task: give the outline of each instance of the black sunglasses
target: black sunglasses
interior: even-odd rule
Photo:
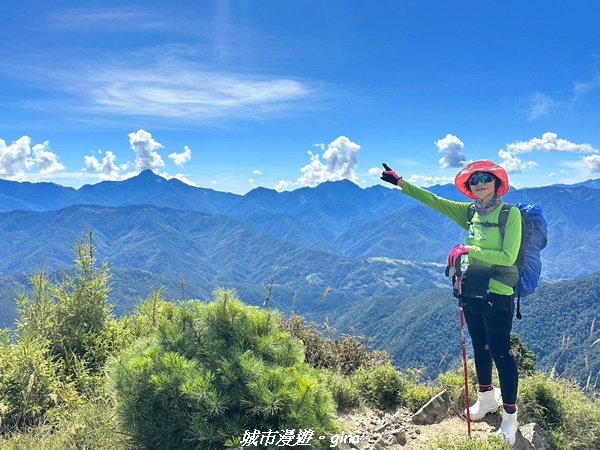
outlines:
[[[476,175],[472,176],[469,180],[470,185],[475,185],[480,184],[478,183],[486,184],[494,180],[493,176],[489,174],[485,174],[481,175]]]

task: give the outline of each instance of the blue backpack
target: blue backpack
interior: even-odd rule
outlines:
[[[517,304],[517,318],[521,320],[520,305],[520,298],[527,296],[533,293],[537,287],[540,279],[542,265],[540,252],[547,246],[547,224],[540,206],[535,204],[526,204],[518,203],[513,206],[518,208],[521,214],[522,230],[522,236],[521,243],[517,259],[515,264],[519,270],[519,281],[515,288],[515,293],[518,299]],[[485,224],[489,226],[498,226],[502,238],[504,238],[505,228],[511,205],[503,204],[499,215],[498,224]],[[470,204],[468,215],[469,222],[471,222],[475,212],[475,204]]]

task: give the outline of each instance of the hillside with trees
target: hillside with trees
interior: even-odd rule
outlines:
[[[498,450],[508,448],[494,437],[480,436],[470,441],[453,425],[466,404],[461,370],[449,370],[430,382],[419,381],[418,370],[397,370],[387,352],[375,351],[367,339],[353,334],[340,334],[326,325],[312,324],[296,314],[286,317],[271,306],[269,290],[261,307],[244,304],[233,291],[218,290],[211,300],[166,301],[159,288],[139,303],[132,312],[116,318],[110,305],[110,269],[104,264],[97,264],[96,251],[90,242],[80,242],[76,249],[74,268],[56,281],[39,271],[30,278],[31,290],[18,296],[18,326],[0,332],[0,447],[10,449],[124,449],[161,448],[240,449],[251,445],[252,439],[262,439],[265,448],[277,448],[276,438],[290,445],[307,444],[314,448],[349,448],[340,441],[344,433],[380,446],[391,439],[418,448]],[[533,355],[516,336],[513,349],[519,356],[522,378],[520,406],[523,423],[535,422],[547,432],[552,447],[559,449],[596,449],[600,444],[600,406],[597,396],[558,378],[533,370]],[[444,389],[452,403],[446,436],[436,436],[424,441],[416,438],[421,432],[411,415]],[[387,434],[362,424],[366,418],[392,419],[406,427]],[[477,383],[471,366],[471,383]]]

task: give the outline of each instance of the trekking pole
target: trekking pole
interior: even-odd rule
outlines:
[[[468,437],[471,438],[471,429],[470,406],[469,388],[468,381],[467,354],[466,349],[466,339],[464,329],[465,322],[464,315],[464,311],[461,303],[460,310],[460,318],[461,330],[462,346],[463,362],[465,385],[466,409],[467,425]]]
[[[461,335],[462,345],[462,351],[464,375],[465,389],[466,412],[468,437],[471,438],[471,427],[470,406],[469,387],[468,378],[467,355],[465,327],[465,319],[463,305],[464,303],[462,297],[462,273],[460,267],[460,257],[458,260],[456,274],[457,295],[459,299]]]

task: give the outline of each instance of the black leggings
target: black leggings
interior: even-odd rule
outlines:
[[[518,369],[510,345],[510,336],[512,325],[514,306],[514,297],[494,294],[489,294],[484,306],[479,304],[483,300],[466,299],[465,310],[465,318],[473,345],[476,369],[479,385],[492,385],[492,360],[496,365],[499,377],[503,403],[508,404],[516,404],[518,385]]]

